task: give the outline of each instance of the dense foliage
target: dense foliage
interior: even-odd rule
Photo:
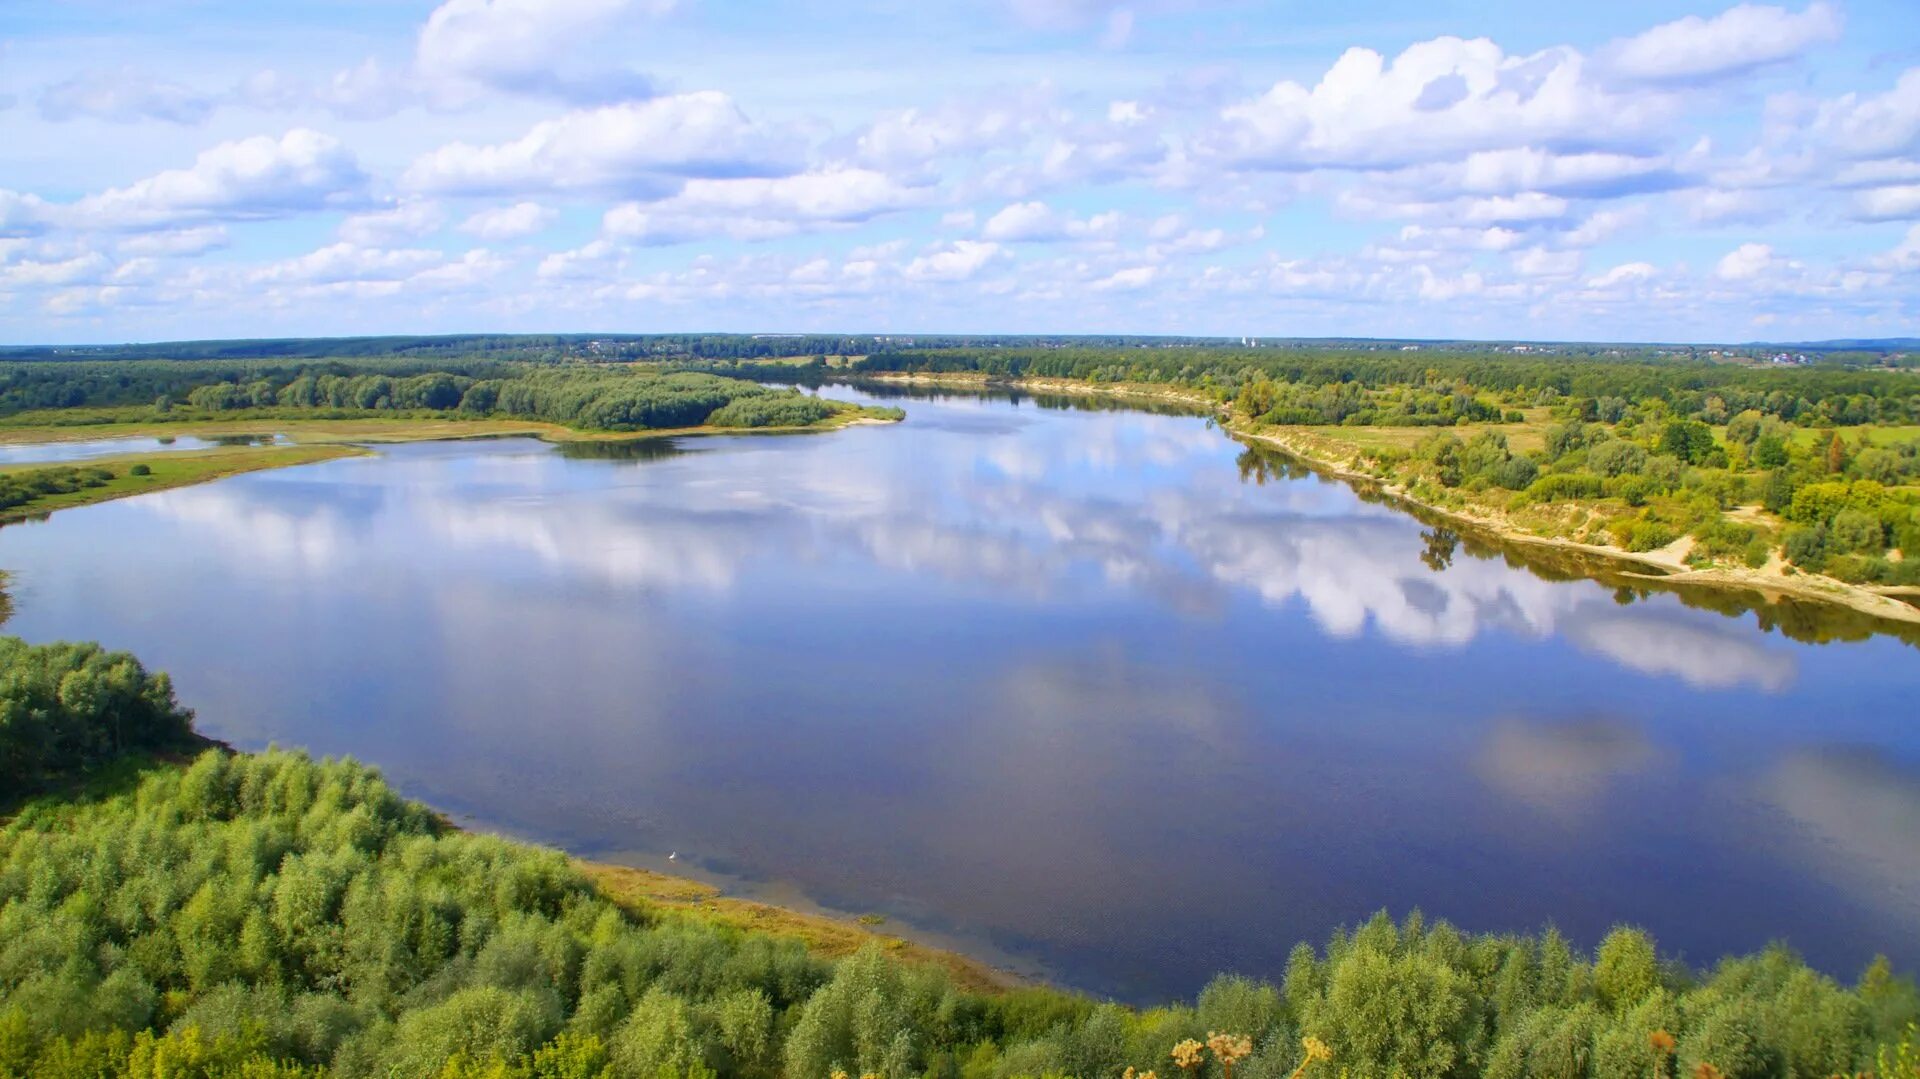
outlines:
[[[151,419],[189,420],[239,411],[268,415],[342,417],[370,413],[493,416],[540,420],[603,430],[622,431],[702,425],[750,427],[813,424],[849,407],[740,379],[656,367],[505,364],[477,359],[446,369],[424,369],[402,362],[329,363],[315,366],[269,362],[85,362],[0,365],[0,414],[46,409],[73,410],[151,406]]]
[[[84,772],[130,752],[162,750],[191,744],[190,713],[177,705],[170,680],[165,674],[150,674],[128,653],[106,651],[96,644],[29,645],[16,638],[0,638],[0,803],[43,786],[49,780]]]
[[[1303,424],[1416,424],[1468,422],[1501,407],[1495,398],[1541,405],[1577,398],[1597,408],[1605,398],[1627,403],[1659,401],[1673,414],[1724,423],[1729,415],[1751,409],[1803,426],[1920,423],[1920,381],[1906,373],[1825,367],[1786,368],[1685,361],[1655,362],[1636,352],[1570,357],[1482,352],[1376,351],[1301,348],[1284,350],[1023,349],[908,351],[869,356],[854,366],[859,372],[978,372],[1006,378],[1059,378],[1103,382],[1141,382],[1192,386],[1228,401],[1248,390],[1260,396],[1240,403],[1253,416],[1284,410],[1269,422]]]
[[[988,995],[958,991],[939,968],[903,965],[875,946],[835,963],[808,954],[800,944],[719,927],[692,914],[616,907],[556,853],[454,829],[359,765],[278,751],[242,757],[209,750],[187,767],[158,767],[88,798],[32,802],[0,832],[0,1077],[482,1076],[569,1079],[714,1075],[827,1079],[834,1074],[1002,1079],[1018,1076],[1121,1077],[1123,1070],[1187,1069],[1189,1079],[1299,1079],[1305,1069],[1413,1079],[1658,1079],[1709,1063],[1730,1079],[1820,1079],[1902,1059],[1898,1041],[1920,1010],[1915,988],[1877,961],[1854,988],[1843,987],[1779,948],[1722,964],[1705,977],[1661,959],[1646,934],[1617,929],[1589,959],[1560,937],[1469,936],[1415,915],[1397,925],[1383,914],[1320,949],[1297,947],[1278,985],[1222,976],[1192,1004],[1138,1011],[1041,988]],[[162,678],[85,645],[40,649],[0,643],[11,716],[61,710],[67,766],[117,740],[177,735],[186,725]]]
[[[114,478],[114,474],[107,469],[96,467],[55,466],[0,473],[0,510],[12,509],[51,494],[63,494],[104,485]]]

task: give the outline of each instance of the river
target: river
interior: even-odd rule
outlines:
[[[1029,399],[957,395],[907,401],[908,421],[810,436],[690,438],[593,458],[529,440],[425,443],[77,509],[0,531],[0,567],[13,572],[11,632],[32,640],[97,639],[171,673],[204,732],[249,749],[275,743],[374,762],[401,788],[472,823],[593,855],[722,875],[764,895],[801,895],[847,912],[875,912],[1073,986],[1135,1002],[1189,994],[1222,969],[1278,979],[1291,946],[1388,908],[1483,930],[1533,931],[1551,922],[1588,948],[1617,921],[1646,926],[1667,951],[1698,963],[1781,939],[1849,982],[1875,952],[1920,965],[1920,652],[1890,636],[1815,645],[1679,599],[1535,572],[1242,446],[1192,416],[1044,407]]]

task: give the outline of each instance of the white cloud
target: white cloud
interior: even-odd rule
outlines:
[[[1100,214],[1084,219],[1057,212],[1043,202],[1030,201],[1011,204],[992,215],[982,227],[981,234],[984,239],[1002,242],[1041,242],[1071,239],[1110,238],[1116,233],[1120,215],[1113,213]]]
[[[938,161],[958,155],[977,153],[1021,134],[1026,125],[1013,110],[1002,107],[956,107],[931,111],[915,108],[887,112],[874,121],[854,139],[853,157],[863,164],[899,172],[919,171]]]
[[[1598,57],[1607,74],[1626,80],[1653,83],[1687,83],[1719,78],[1797,57],[1813,46],[1838,39],[1843,21],[1837,6],[1818,0],[1797,14],[1785,8],[1742,3],[1709,19],[1691,15],[1653,28],[1613,44]]]
[[[411,189],[443,193],[483,194],[537,190],[601,189],[656,198],[673,192],[684,178],[780,175],[792,171],[793,150],[780,137],[752,123],[727,94],[705,91],[573,112],[536,124],[517,140],[480,147],[457,141],[419,158],[406,170],[401,183]]]
[[[930,253],[916,258],[902,271],[910,280],[954,282],[968,280],[997,258],[1002,256],[1003,250],[999,244],[991,242],[960,240]]]
[[[1135,291],[1146,287],[1152,283],[1158,274],[1158,268],[1153,266],[1137,266],[1120,270],[1092,283],[1089,287],[1096,291]]]
[[[1716,266],[1715,274],[1721,279],[1731,281],[1750,280],[1762,274],[1774,263],[1773,250],[1770,245],[1749,242],[1743,244],[1720,259]]]
[[[277,138],[260,136],[220,144],[201,153],[190,168],[161,172],[126,186],[91,195],[57,211],[65,221],[82,228],[132,229],[155,228],[198,221],[259,219],[353,204],[361,200],[367,181],[353,154],[333,137],[302,127]]]
[[[607,212],[603,225],[610,235],[647,242],[670,243],[723,234],[739,239],[763,239],[823,228],[853,224],[922,202],[924,192],[904,186],[884,173],[862,168],[836,167],[789,176],[691,180],[677,195],[648,204],[626,203]]]
[[[445,222],[445,213],[437,202],[421,199],[408,199],[386,209],[350,216],[339,226],[338,235],[343,241],[364,247],[375,247],[403,240],[417,239],[439,230]]]
[[[603,103],[650,94],[652,86],[645,77],[605,55],[601,47],[619,41],[621,53],[631,52],[631,36],[617,32],[629,16],[659,14],[672,6],[669,0],[447,0],[432,12],[419,36],[415,64],[424,76],[474,88],[486,87],[514,92],[547,94],[582,103]]]
[[[1465,217],[1469,222],[1484,223],[1526,222],[1555,219],[1565,216],[1569,208],[1566,199],[1531,191],[1510,196],[1498,196],[1474,200],[1466,208]]]
[[[1578,273],[1583,266],[1584,257],[1579,250],[1555,251],[1540,247],[1535,247],[1516,252],[1512,257],[1512,264],[1516,273],[1526,277],[1570,277]]]
[[[524,201],[513,204],[486,208],[476,212],[464,220],[458,227],[462,231],[487,240],[495,241],[520,238],[538,233],[551,226],[558,217],[556,210],[531,201]]]
[[[230,237],[225,227],[215,225],[165,231],[134,234],[124,238],[117,244],[117,250],[124,254],[138,256],[190,256],[227,246]]]
[[[1658,269],[1648,262],[1632,262],[1614,266],[1603,274],[1591,279],[1587,282],[1588,288],[1606,290],[1653,279],[1658,273]]]
[[[1874,257],[1871,262],[1880,268],[1897,271],[1907,271],[1920,270],[1920,223],[1910,228],[1902,242],[1891,250]]]
[[[1856,217],[1866,220],[1888,220],[1920,217],[1920,184],[1869,189],[1854,195],[1853,203]]]
[[[538,266],[535,274],[544,279],[575,279],[610,278],[616,273],[619,265],[619,252],[609,241],[597,240],[578,248],[547,255]]]
[[[1596,211],[1561,237],[1562,244],[1569,247],[1590,247],[1605,241],[1618,233],[1639,223],[1645,216],[1644,208],[1638,206],[1625,209],[1613,209]]]
[[[205,119],[215,105],[212,97],[185,86],[130,67],[111,71],[87,72],[48,87],[39,97],[39,110],[43,118],[57,122],[86,118],[125,123],[153,120],[186,125],[196,124]]]
[[[444,260],[440,252],[426,249],[384,249],[365,247],[341,241],[294,258],[261,266],[248,275],[252,281],[261,284],[330,284],[352,281],[400,281]]]
[[[1822,143],[1855,157],[1890,157],[1920,151],[1920,67],[1904,71],[1891,91],[1876,95],[1846,94],[1821,104],[1808,126],[1812,135]]]
[[[56,260],[44,260],[27,259],[0,266],[0,285],[9,288],[39,288],[98,282],[104,279],[113,266],[109,259],[96,252],[89,252],[68,258]]]
[[[1291,81],[1280,82],[1262,96],[1224,109],[1221,126],[1206,139],[1210,153],[1250,166],[1289,169],[1320,167],[1374,168],[1450,159],[1479,150],[1532,148],[1544,144],[1637,144],[1673,107],[1658,95],[1614,93],[1589,76],[1583,56],[1571,49],[1552,49],[1526,56],[1510,56],[1490,40],[1444,37],[1411,45],[1391,61],[1367,48],[1348,49],[1312,89]],[[1438,81],[1451,89],[1438,97],[1430,90]]]
[[[1665,157],[1606,152],[1557,153],[1527,146],[1469,153],[1458,165],[1448,164],[1428,170],[1435,175],[1445,177],[1461,190],[1478,193],[1537,194],[1601,197],[1676,187],[1673,164]]]
[[[45,229],[50,205],[34,194],[0,189],[0,238],[13,238],[37,235]]]

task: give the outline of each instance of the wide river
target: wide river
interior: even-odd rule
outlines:
[[[98,639],[172,673],[205,732],[249,749],[277,743],[375,762],[403,789],[470,822],[591,854],[728,875],[753,891],[886,916],[1093,991],[1139,1002],[1193,992],[1217,969],[1278,978],[1290,947],[1385,909],[1445,918],[1472,930],[1536,930],[1551,921],[1588,948],[1617,921],[1649,927],[1666,950],[1698,963],[1780,939],[1849,982],[1876,951],[1920,966],[1920,650],[1889,637],[1814,646],[1661,593],[1638,599],[1589,580],[1555,580],[1463,546],[1338,484],[1276,468],[1193,417],[1049,408],[1004,398],[907,400],[908,422],[813,436],[712,438],[651,445],[629,459],[587,459],[526,440],[423,444],[99,505],[0,531],[0,567],[13,572],[11,632],[33,640]]]

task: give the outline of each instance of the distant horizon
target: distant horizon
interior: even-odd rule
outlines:
[[[380,340],[455,340],[480,337],[519,338],[602,338],[641,339],[671,337],[768,338],[843,337],[847,338],[1020,339],[1057,340],[1096,339],[1217,343],[1224,347],[1261,347],[1294,344],[1395,344],[1481,346],[1514,345],[1649,349],[1672,348],[1795,348],[1889,350],[1920,347],[1920,336],[1843,337],[1814,340],[1675,341],[1508,337],[1376,337],[1349,335],[1316,336],[1241,334],[1149,333],[1088,331],[1066,332],[965,332],[938,330],[732,330],[690,329],[650,331],[602,330],[474,330],[425,333],[389,332],[305,335],[222,336],[59,342],[44,341],[0,343],[0,356],[16,351],[110,349],[208,344],[375,341]]]
[[[11,13],[0,49],[0,339],[48,344],[380,334],[395,325],[435,334],[483,323],[521,334],[557,323],[657,332],[749,318],[813,333],[852,323],[876,328],[1119,325],[1138,335],[1320,338],[1710,344],[1899,337],[1920,326],[1920,29],[1909,0],[1629,0],[1550,11],[1516,0],[1455,7],[1380,0],[1335,10],[1281,10],[1250,0],[942,0],[907,6],[876,0],[799,11],[763,0],[410,0],[383,4],[153,0],[100,20],[95,5],[44,5]]]

